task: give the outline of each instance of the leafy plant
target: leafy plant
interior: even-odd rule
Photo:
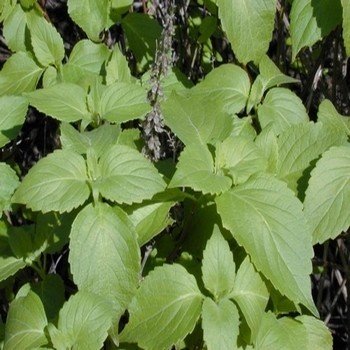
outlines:
[[[350,226],[350,118],[340,115],[328,99],[319,106],[317,121],[311,121],[302,100],[285,84],[296,84],[298,80],[283,73],[267,55],[274,25],[276,0],[246,1],[230,0],[204,1],[211,14],[200,24],[199,35],[203,43],[221,29],[232,47],[238,64],[226,63],[211,69],[202,81],[189,88],[183,74],[164,66],[166,61],[151,63],[164,55],[156,55],[158,41],[178,34],[166,32],[151,13],[127,13],[133,1],[112,1],[68,0],[68,15],[86,35],[69,50],[39,1],[5,0],[0,2],[4,38],[12,53],[0,72],[0,146],[6,148],[14,144],[26,117],[29,107],[59,121],[60,149],[42,157],[25,175],[13,161],[0,163],[0,207],[3,214],[0,223],[0,280],[8,295],[9,305],[4,329],[3,349],[98,349],[102,348],[183,349],[332,349],[332,335],[321,320],[311,294],[313,245],[335,238]],[[306,46],[311,46],[342,24],[345,47],[350,53],[348,2],[294,0],[291,5],[290,24],[292,59]],[[142,140],[140,122],[150,113],[158,113],[160,109],[161,127],[154,121],[154,132],[172,137],[181,146],[155,164],[144,156],[149,145]],[[116,22],[123,31],[129,52],[133,54],[135,65],[131,71],[123,49],[108,39]],[[154,77],[162,90],[148,101],[148,76]],[[60,273],[48,260],[58,261],[68,252],[68,263]],[[171,18],[174,7],[163,8]],[[254,64],[255,75],[248,69]],[[16,225],[10,218],[19,217]]]

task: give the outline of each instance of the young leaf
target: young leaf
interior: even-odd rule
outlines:
[[[90,120],[90,114],[87,108],[86,101],[86,92],[80,86],[70,83],[61,83],[50,87],[42,89],[39,89],[30,93],[26,94],[29,100],[30,104],[36,108],[41,112],[53,117],[61,121],[68,122],[72,122],[84,119]]]
[[[267,171],[273,174],[276,173],[278,157],[279,152],[278,149],[278,141],[277,137],[271,126],[264,128],[256,138],[255,140],[255,144],[264,155],[267,160]]]
[[[313,253],[311,242],[311,235],[302,211],[302,205],[299,201],[283,182],[278,180],[271,176],[261,176],[249,179],[244,185],[239,185],[216,198],[217,207],[225,228],[229,229],[234,238],[248,253],[257,269],[265,275],[281,293],[297,303],[302,303],[313,312],[318,313],[313,303],[311,293],[311,282],[309,276],[312,270],[311,260]]]
[[[169,185],[169,188],[185,186],[204,193],[217,194],[221,193],[231,188],[232,182],[230,178],[221,174],[216,174],[215,171],[213,157],[207,146],[200,143],[194,143],[185,147],[180,156],[176,171]]]
[[[189,98],[175,93],[173,93],[162,105],[165,122],[180,139],[186,145],[197,142],[207,143],[213,140],[223,140],[229,136],[232,129],[232,118],[220,108],[219,101],[209,101],[205,98],[197,98],[193,96]]]
[[[252,334],[252,338],[254,339],[260,327],[261,321],[263,315],[269,299],[269,293],[264,282],[250,261],[249,257],[246,257],[238,269],[234,283],[233,289],[229,296],[231,298],[237,303],[249,326]]]
[[[0,120],[0,147],[2,147],[8,143],[11,140],[16,137],[22,126],[24,122],[28,107],[28,102],[26,98],[18,96],[0,96],[0,107],[1,111]]]
[[[349,58],[350,54],[350,5],[349,1],[345,0],[341,0],[342,7],[343,21],[343,37],[347,55]]]
[[[253,126],[252,123],[252,116],[246,116],[242,118],[237,117],[239,116],[234,115],[233,118],[233,123],[232,130],[230,134],[230,136],[242,136],[251,140],[254,141],[257,135],[256,131]]]
[[[122,53],[118,46],[119,45],[115,45],[111,56],[106,66],[106,80],[107,86],[117,82],[131,83],[132,79],[129,67],[126,58]]]
[[[321,1],[305,0],[295,0],[292,5],[290,17],[290,27],[292,43],[292,60],[294,61],[299,51],[306,46],[311,46],[321,39],[329,34],[337,25],[341,23],[341,18],[342,10],[340,0],[325,0]]]
[[[102,196],[109,200],[128,204],[141,202],[146,199],[150,199],[155,194],[164,190],[166,184],[162,179],[153,165],[137,151],[127,146],[115,145],[102,155],[99,163],[101,170],[102,178],[99,183],[98,188]]]
[[[205,249],[203,253],[202,270],[202,278],[206,289],[210,291],[217,301],[229,294],[233,288],[235,281],[235,265],[229,245],[222,235],[217,225],[215,225],[212,236],[208,241]]]
[[[34,292],[30,291],[26,296],[17,296],[15,300],[10,305],[5,328],[4,350],[27,349],[32,349],[47,344],[48,341],[45,335],[44,329],[47,325],[47,320],[44,308],[40,299]]]
[[[8,165],[2,162],[0,162],[0,213],[5,210],[8,210],[11,203],[11,197],[13,193],[18,186],[19,185],[19,181],[15,171]]]
[[[64,212],[69,211],[83,204],[88,198],[90,194],[89,187],[87,183],[88,179],[86,169],[86,165],[83,157],[73,152],[66,150],[58,150],[40,160],[37,164],[32,167],[15,193],[12,200],[15,203],[19,203],[26,204],[29,209],[45,212],[53,211]]]
[[[254,143],[254,142],[247,138],[242,136],[237,136],[233,137],[229,137],[217,146],[215,164],[216,169],[221,169],[227,175],[231,176],[234,184],[244,183],[249,177],[255,173],[264,171],[267,166],[267,162],[262,153]]]
[[[63,150],[67,150],[81,154],[86,154],[88,148],[91,146],[89,138],[85,134],[80,132],[76,129],[70,124],[63,121],[60,125],[60,139]]]
[[[108,204],[100,203],[93,206],[90,204],[79,213],[73,223],[70,238],[70,249],[69,260],[74,281],[78,286],[80,291],[83,290],[95,293],[104,297],[112,303],[116,313],[122,314],[136,292],[139,280],[140,266],[140,257],[136,234],[125,213],[119,209],[113,210]]]
[[[248,98],[250,87],[250,83],[248,75],[243,69],[238,66],[231,64],[226,64],[212,70],[205,78],[204,81],[198,84],[193,88],[190,91],[191,96],[201,96],[207,99],[219,102],[219,106],[226,112],[232,115],[239,112],[244,108]]]
[[[75,66],[84,71],[95,74],[99,74],[101,70],[102,65],[107,59],[110,53],[106,45],[102,44],[98,44],[86,39],[82,39],[73,48],[72,52],[70,54],[68,62],[69,65]]]
[[[68,6],[68,12],[73,21],[77,23],[84,31],[90,39],[96,42],[101,41],[100,34],[107,26],[110,4],[110,0],[101,0],[97,1],[93,0],[68,0],[67,4]]]
[[[52,64],[57,66],[61,64],[65,54],[64,48],[63,41],[61,37],[55,28],[43,17],[38,14],[34,11],[26,12],[28,26],[31,36],[31,43],[36,57],[40,64],[46,67]]]
[[[350,136],[350,117],[340,115],[337,111],[332,102],[326,99],[326,100],[322,101],[319,106],[318,115],[318,121],[324,125],[328,127],[333,128],[339,133],[344,133],[348,136]]]
[[[348,143],[347,145],[332,148],[323,154],[322,158],[317,162],[316,166],[312,172],[305,198],[304,205],[304,211],[313,235],[313,243],[322,243],[328,239],[333,239],[343,231],[347,230],[350,225],[350,148]]]
[[[228,349],[233,350],[238,349],[237,344],[237,340],[239,333],[239,315],[236,307],[229,299],[223,299],[217,305],[211,298],[206,298],[203,303],[202,310],[202,319],[203,337],[208,350],[223,350]]]
[[[169,349],[173,345],[184,339],[186,335],[192,332],[200,315],[203,297],[198,288],[195,278],[186,271],[180,264],[157,266],[145,279],[142,284],[129,308],[130,320],[120,337],[120,342],[137,342],[139,346],[147,350],[164,350]]]
[[[115,123],[120,123],[139,118],[143,118],[151,109],[151,105],[147,102],[146,93],[142,87],[131,83],[126,83],[118,82],[108,86],[102,95],[100,104],[101,108],[100,114],[102,118]]]
[[[57,330],[51,323],[48,328],[52,343],[55,349],[59,350],[72,349],[94,350],[102,348],[104,340],[107,338],[109,328],[111,327],[113,314],[113,310],[110,306],[110,303],[103,298],[94,294],[83,291],[78,291],[75,295],[71,297],[64,305],[59,314],[58,325]]]
[[[304,345],[307,350],[333,350],[333,340],[332,335],[330,331],[324,323],[324,322],[313,317],[306,315],[296,317],[296,320],[302,323],[306,329],[307,335],[307,341]]]
[[[300,98],[290,90],[285,88],[272,88],[267,94],[262,104],[258,108],[258,116],[261,127],[264,128],[271,124],[274,132],[278,135],[290,126],[294,124],[305,123],[309,122],[309,118],[305,108]]]
[[[39,79],[43,71],[43,69],[37,65],[28,53],[23,52],[19,52],[12,55],[5,63],[0,73],[0,95],[19,95],[24,92],[28,92],[34,90]]]
[[[219,10],[219,17],[221,20],[222,26],[232,46],[234,52],[238,60],[245,64],[251,61],[259,62],[263,55],[267,52],[272,35],[276,8],[276,0],[216,0]]]

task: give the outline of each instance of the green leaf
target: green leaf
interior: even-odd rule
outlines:
[[[233,289],[229,296],[231,298],[237,303],[247,322],[250,328],[253,338],[255,338],[260,327],[261,321],[263,315],[269,299],[269,293],[264,282],[250,261],[249,257],[246,257],[238,269],[234,283]]]
[[[28,92],[34,90],[39,79],[43,71],[43,69],[37,65],[31,57],[27,53],[23,52],[19,52],[12,55],[5,63],[0,73],[0,95],[19,95],[24,92]]]
[[[285,130],[278,138],[278,149],[277,176],[286,182],[291,189],[295,190],[297,189],[298,181],[301,177],[304,171],[309,167],[311,162],[319,157],[325,150],[334,145],[340,145],[346,143],[346,135],[343,133],[341,134],[318,123],[315,124],[311,122],[312,123],[294,125]]]
[[[8,165],[0,161],[0,213],[5,210],[9,210],[11,202],[11,197],[13,193],[18,186],[19,185],[19,181],[15,171]]]
[[[219,67],[214,69],[205,77],[204,81],[198,84],[190,90],[190,94],[197,97],[200,96],[213,101],[218,101],[219,106],[226,112],[233,114],[240,112],[245,107],[248,97],[250,89],[250,82],[248,74],[240,67],[232,64],[224,64]]]
[[[107,86],[117,82],[131,83],[132,79],[130,71],[126,57],[122,53],[118,46],[119,45],[115,45],[111,56],[106,66],[106,80]]]
[[[197,98],[193,96],[189,98],[178,94],[174,92],[162,105],[162,109],[164,116],[165,122],[180,139],[186,145],[197,142],[207,143],[213,140],[223,140],[228,137],[232,129],[232,118],[220,109],[218,102],[213,101],[202,98]]]
[[[201,294],[198,288],[195,278],[186,271],[180,264],[157,266],[144,280],[137,294],[129,308],[130,320],[120,337],[120,341],[125,342],[137,342],[139,346],[147,350],[164,350],[169,349],[173,345],[184,339],[186,335],[192,332],[200,315],[203,296]]]
[[[206,298],[203,303],[202,310],[202,319],[203,337],[208,350],[213,350],[238,349],[237,344],[237,340],[239,333],[239,316],[237,308],[230,300],[226,299],[222,300],[217,304],[210,298]]]
[[[253,125],[252,116],[247,116],[240,118],[237,115],[233,116],[233,129],[230,135],[233,136],[243,136],[252,140],[254,140],[255,139],[257,135],[256,130],[255,130]]]
[[[341,0],[342,8],[343,26],[343,37],[347,55],[349,58],[350,54],[350,5],[349,1],[345,0]]]
[[[49,326],[50,337],[53,345],[56,350],[76,349],[93,350],[99,349],[103,347],[103,343],[107,337],[109,328],[111,327],[113,314],[113,310],[110,306],[109,302],[97,295],[83,291],[78,291],[75,295],[70,298],[64,305],[59,314],[58,325],[57,330],[51,323]]]
[[[81,154],[86,154],[87,150],[91,145],[90,140],[85,133],[81,133],[70,124],[63,121],[60,125],[60,138],[61,144],[63,149],[75,152]]]
[[[278,144],[278,140],[271,124],[269,127],[265,127],[255,139],[255,144],[264,155],[267,160],[267,171],[275,175],[277,168],[277,164],[279,155]]]
[[[202,278],[206,289],[210,291],[215,298],[215,300],[219,300],[229,294],[233,288],[235,281],[235,264],[233,260],[233,256],[230,250],[230,248],[227,242],[222,235],[218,226],[216,224],[211,237],[208,241],[205,249],[203,253],[202,270]]]
[[[265,158],[262,153],[254,143],[254,142],[245,137],[239,136],[229,137],[221,143],[217,145],[215,165],[216,169],[221,169],[225,175],[231,176],[234,184],[244,183],[249,177],[255,173],[263,171],[266,169],[267,163]]]
[[[258,116],[262,129],[271,124],[274,131],[277,135],[281,133],[291,125],[295,124],[306,123],[310,120],[305,108],[300,98],[295,93],[288,89],[284,88],[272,88],[267,94],[262,104],[258,108]]]
[[[68,0],[68,11],[69,15],[73,20],[76,23],[80,26],[90,39],[97,42],[101,40],[100,33],[107,27],[110,4],[110,0],[102,0],[98,1],[92,0]]]
[[[101,70],[103,64],[107,59],[110,53],[106,45],[102,44],[98,44],[86,39],[84,39],[79,41],[74,47],[69,57],[68,64],[74,66],[78,67],[82,70],[91,73],[95,74],[99,74]],[[88,17],[91,18],[91,16]]]
[[[156,20],[150,17],[146,14],[136,13],[130,13],[122,19],[121,23],[127,39],[130,48],[134,54],[137,60],[142,66],[152,62],[156,51],[156,44],[160,38],[162,29]]]
[[[215,173],[215,170],[213,157],[207,146],[200,143],[194,143],[185,147],[180,156],[177,165],[177,169],[169,185],[170,188],[177,187],[189,187],[197,191],[200,191],[204,193],[217,194],[221,193],[231,188],[232,182],[230,178],[219,173]]]
[[[311,283],[309,275],[312,270],[311,260],[313,253],[311,242],[311,235],[302,211],[302,205],[299,201],[283,182],[278,180],[271,176],[260,176],[248,180],[245,184],[237,186],[216,198],[217,207],[223,223],[224,227],[228,229],[236,240],[248,253],[257,269],[265,275],[281,293],[297,303],[303,303],[311,312],[318,313],[313,303],[311,293]]]
[[[147,99],[146,92],[142,87],[131,83],[127,83],[117,82],[107,87],[103,93],[101,99],[101,110],[100,112],[101,118],[106,119],[112,122],[120,123],[135,119],[142,118],[152,109]]]
[[[26,98],[18,96],[0,96],[0,107],[1,111],[0,120],[0,147],[2,147],[8,143],[8,142],[16,137],[20,130],[24,122],[26,115],[28,107],[28,102]]]
[[[216,0],[219,10],[219,17],[221,20],[222,26],[232,46],[234,52],[238,60],[245,64],[251,61],[259,62],[263,55],[267,52],[272,36],[276,7],[276,0]]]
[[[27,51],[28,47],[28,40],[26,37],[27,28],[27,24],[26,15],[21,6],[18,3],[14,8],[9,16],[5,20],[3,24],[3,32],[6,42],[7,46],[14,52],[21,51]]]
[[[177,202],[171,201],[165,201],[167,202],[140,204],[134,205],[129,208],[125,208],[130,220],[135,227],[138,238],[139,247],[148,242],[154,237],[161,232],[167,227],[172,224],[173,220],[170,218],[169,211],[175,204]]]
[[[47,321],[44,308],[40,299],[34,292],[30,291],[27,295],[18,297],[10,304],[5,330],[4,350],[31,349],[47,344],[48,341],[45,335],[44,329],[47,325]]]
[[[321,0],[317,1],[313,0],[294,0],[292,6],[290,17],[290,28],[292,43],[292,60],[295,60],[296,56],[303,47],[307,46],[311,46],[329,34],[337,25],[341,23],[341,18],[342,10],[340,0]]]
[[[84,119],[90,119],[90,114],[87,108],[86,101],[86,92],[80,86],[70,83],[62,83],[43,89],[39,89],[30,93],[26,94],[32,106],[33,106],[43,113],[65,122],[72,122]]]
[[[326,99],[319,104],[318,117],[318,121],[324,125],[328,127],[333,128],[339,133],[344,133],[348,136],[350,136],[350,118],[346,116],[343,116],[339,114],[334,106],[331,101]]]
[[[310,349],[305,347],[307,343],[307,336],[305,327],[301,323],[296,321],[293,319],[285,317],[278,319],[270,312],[265,314],[262,320],[257,338],[255,344],[255,348],[261,350],[275,350],[286,349],[291,350]]]
[[[15,193],[12,202],[26,204],[28,208],[45,213],[51,211],[66,212],[83,204],[88,198],[90,194],[89,187],[87,183],[88,179],[86,171],[86,165],[83,157],[73,152],[65,150],[58,150],[40,160],[37,164],[32,167]]]
[[[100,203],[94,207],[90,204],[79,213],[73,223],[70,238],[70,251],[69,260],[74,281],[78,285],[79,291],[83,290],[95,293],[104,297],[112,303],[115,310],[120,316],[128,305],[136,292],[139,280],[140,266],[140,262],[139,247],[137,243],[137,236],[125,213],[118,209],[113,210],[108,204]]]
[[[36,57],[40,64],[41,64],[45,67],[51,65],[59,66],[64,57],[65,53],[63,41],[61,37],[53,25],[49,23],[46,19],[38,14],[34,11],[26,12],[28,26],[31,36],[31,43]]]
[[[322,243],[328,239],[333,239],[343,231],[346,231],[350,224],[350,164],[350,149],[349,144],[345,146],[333,147],[323,154],[322,158],[317,162],[316,166],[312,172],[305,198],[304,205],[304,211],[313,235],[313,243]]]
[[[43,280],[37,283],[32,286],[33,291],[39,296],[42,302],[47,316],[49,320],[53,319],[57,316],[59,311],[64,303],[65,299],[65,290],[64,283],[61,277],[57,274],[48,274]]]
[[[165,183],[162,179],[153,165],[137,151],[127,146],[115,145],[102,155],[99,163],[101,170],[102,178],[98,186],[99,191],[103,197],[109,200],[128,204],[140,202],[146,199],[150,199],[155,194],[165,189]]]
[[[303,345],[306,350],[333,350],[333,340],[332,335],[330,331],[327,327],[322,321],[310,316],[303,315],[296,317],[296,320],[302,323],[306,329],[307,333],[307,342]]]

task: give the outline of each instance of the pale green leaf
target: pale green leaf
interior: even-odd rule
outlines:
[[[96,41],[101,41],[100,34],[107,26],[110,4],[110,0],[68,0],[67,4],[69,16],[73,19],[73,21],[79,25],[91,40]]]
[[[85,162],[82,156],[67,150],[58,150],[42,159],[32,167],[15,193],[12,202],[26,204],[29,209],[45,212],[54,211],[64,212],[69,211],[81,205],[88,199],[90,192],[87,182],[88,181]]]
[[[94,73],[91,72],[77,65],[76,65],[68,63],[62,66],[61,73],[61,77],[59,83],[63,82],[66,83],[70,83],[81,86],[87,92],[92,83],[93,84],[98,76],[98,74]]]
[[[146,14],[136,13],[130,13],[123,18],[121,24],[126,36],[128,45],[134,54],[137,60],[142,66],[153,61],[156,50],[161,34],[162,29],[156,20],[152,18]]]
[[[111,56],[106,66],[106,82],[108,86],[116,82],[120,82],[131,83],[132,79],[130,71],[126,57],[122,53],[118,46],[119,45],[115,45]]]
[[[47,325],[47,321],[44,308],[40,299],[34,292],[30,291],[27,295],[18,297],[10,304],[5,330],[4,350],[33,349],[31,348],[39,347],[48,343],[47,339],[44,332],[44,329]]]
[[[170,188],[175,187],[189,187],[197,191],[200,191],[204,193],[217,194],[221,193],[231,188],[232,182],[230,178],[219,173],[220,174],[215,173],[215,170],[213,157],[207,146],[200,143],[194,143],[185,147],[180,156],[177,165],[177,169],[169,185]]]
[[[42,89],[39,89],[30,93],[26,94],[29,100],[30,104],[36,108],[41,112],[53,117],[61,121],[68,122],[72,122],[84,119],[89,119],[90,117],[86,102],[86,94],[83,88],[77,85],[70,83],[61,83],[50,87]]]
[[[333,350],[333,340],[332,335],[330,331],[324,323],[324,322],[313,317],[306,315],[296,317],[296,320],[302,323],[306,329],[307,335],[307,341],[304,346],[305,350]]]
[[[346,231],[350,225],[350,147],[348,143],[347,145],[332,148],[323,154],[322,158],[317,162],[316,166],[311,173],[311,177],[309,181],[309,186],[306,192],[304,204],[304,211],[313,235],[313,243],[322,243],[328,239],[333,239],[343,231]]]
[[[101,157],[100,163],[102,178],[99,183],[98,187],[102,196],[109,200],[128,204],[140,202],[146,199],[152,198],[154,194],[162,191],[165,187],[165,183],[155,168],[144,156],[134,149],[127,146],[115,145],[104,153]]]
[[[15,171],[8,165],[6,163],[0,162],[0,214],[4,210],[8,210],[10,206],[11,202],[11,197],[13,193],[18,186],[19,185],[19,181]]]
[[[234,52],[238,60],[245,64],[251,61],[259,62],[263,55],[267,52],[272,36],[272,32],[274,27],[274,23],[276,7],[276,0],[216,0],[219,10],[219,17],[221,20],[222,26],[232,46]]]
[[[19,52],[12,55],[5,63],[0,73],[0,95],[19,95],[24,92],[28,92],[34,90],[39,79],[43,71],[43,69],[37,65],[31,57],[27,53],[23,52]]]
[[[311,240],[311,234],[302,211],[302,205],[285,183],[270,176],[262,175],[251,179],[242,185],[237,186],[216,198],[217,207],[223,223],[224,227],[228,229],[236,240],[248,253],[257,269],[263,273],[281,293],[297,303],[302,303],[314,313],[318,313],[312,301],[310,275],[312,271],[311,259],[313,255]]]
[[[226,299],[222,300],[217,304],[210,298],[206,298],[203,303],[202,310],[202,318],[203,338],[206,344],[208,350],[233,350],[237,349],[237,340],[239,333],[239,316],[237,308],[230,300]]]
[[[70,124],[63,121],[60,125],[60,138],[62,149],[72,151],[81,154],[86,154],[88,148],[91,146],[89,138],[85,134],[80,132],[76,129]]]
[[[343,133],[341,134],[318,123],[314,124],[315,123],[310,123],[293,125],[284,131],[278,138],[278,147],[277,176],[281,179],[285,181],[292,190],[296,191],[299,179],[300,179],[304,171],[309,167],[311,162],[319,157],[327,149],[334,145],[340,145],[346,143],[346,135]]]
[[[257,137],[256,136],[255,143],[256,145],[264,155],[267,160],[267,171],[275,175],[277,169],[278,153],[279,155],[278,144],[278,140],[271,124],[269,127],[265,127]]]
[[[231,298],[237,303],[247,322],[250,328],[253,339],[257,334],[261,321],[263,315],[269,299],[269,293],[264,282],[250,261],[249,257],[246,257],[244,261],[241,264],[237,272],[233,289],[229,296]]]
[[[339,133],[344,133],[348,136],[350,136],[350,117],[344,116],[338,113],[331,101],[326,99],[326,100],[322,101],[319,106],[318,115],[318,121],[322,122],[322,124],[328,127],[333,128]]]
[[[228,243],[222,235],[218,226],[215,224],[211,238],[207,241],[206,247],[203,253],[202,268],[202,278],[206,289],[210,291],[215,298],[215,300],[219,300],[228,295],[233,288],[235,281],[235,265],[231,251]]]
[[[106,119],[112,122],[120,123],[135,119],[142,118],[152,109],[147,99],[147,94],[144,89],[136,84],[118,82],[108,86],[102,95],[100,103],[101,105],[101,110],[100,112],[101,118]]]
[[[197,285],[195,278],[186,271],[181,265],[173,264],[155,268],[145,279],[142,283],[140,288],[129,308],[130,320],[120,337],[121,342],[137,342],[139,346],[146,350],[168,350],[173,345],[184,339],[186,335],[192,332],[200,315],[203,297]]]
[[[350,54],[350,2],[347,0],[341,0],[342,8],[343,26],[343,37],[347,55],[349,58]]]
[[[140,262],[139,247],[137,241],[137,236],[126,215],[122,210],[118,209],[113,210],[108,204],[100,203],[93,206],[90,204],[79,213],[73,223],[70,238],[70,249],[69,260],[74,282],[76,283],[80,291],[85,290],[103,296],[113,304],[116,313],[122,314],[136,292],[139,280],[140,266]]]
[[[108,334],[108,330],[112,325],[113,310],[110,306],[110,303],[103,298],[92,293],[84,291],[78,291],[75,295],[70,298],[64,305],[59,314],[58,325],[57,330],[53,325],[49,324],[49,331],[51,340],[55,350],[77,349],[92,350],[101,349]]]
[[[0,107],[1,111],[0,120],[0,147],[2,147],[17,136],[24,122],[26,115],[28,107],[28,101],[26,98],[18,96],[0,96]]]
[[[251,116],[246,116],[240,119],[237,115],[233,116],[233,129],[230,135],[233,136],[243,136],[252,140],[256,138],[257,134],[255,129],[254,129],[252,118]]]
[[[16,5],[17,1],[11,0],[1,0],[0,3],[0,22],[3,22],[11,13],[13,9]]]
[[[135,227],[138,238],[139,247],[145,244],[162,231],[167,227],[172,224],[173,220],[170,218],[169,211],[175,204],[177,202],[171,201],[166,201],[166,202],[143,204],[134,205],[126,209],[130,220]]]
[[[232,118],[220,109],[218,102],[208,100],[204,98],[197,98],[193,96],[189,98],[178,94],[174,92],[162,105],[162,109],[165,122],[180,139],[186,145],[197,142],[207,143],[213,140],[223,140],[230,135],[232,128]]]
[[[261,127],[264,128],[271,124],[273,129],[276,134],[280,134],[291,125],[309,122],[309,118],[305,108],[300,98],[295,93],[288,89],[284,88],[272,88],[267,94],[262,104],[258,108],[258,116]]]
[[[292,350],[309,349],[304,346],[307,344],[307,335],[306,330],[302,323],[290,318],[285,317],[278,319],[270,312],[265,314],[261,322],[257,338],[254,345],[256,349],[263,350],[278,350],[285,349]]]
[[[3,24],[3,34],[5,38],[7,46],[14,52],[21,51],[26,51],[28,48],[28,41],[26,37],[26,33],[27,25],[26,15],[21,6],[18,3],[14,8],[9,16],[5,20]]]
[[[44,66],[54,65],[59,66],[64,57],[65,53],[63,41],[60,35],[52,24],[48,22],[45,18],[41,16],[34,11],[26,12],[28,27],[30,32],[31,38],[31,43],[36,57],[40,64]]]
[[[290,28],[292,43],[292,59],[293,61],[300,50],[306,46],[311,46],[329,34],[337,25],[341,23],[341,16],[342,12],[340,0],[320,0],[316,1],[312,0],[294,0],[292,6],[290,17]]]
[[[57,70],[54,66],[48,66],[45,70],[45,71],[42,77],[42,86],[43,88],[47,88],[56,84],[59,83],[59,78]]]
[[[85,71],[96,74],[99,74],[101,70],[103,64],[107,59],[110,53],[106,45],[102,44],[98,44],[91,41],[87,39],[83,39],[78,42],[73,48],[71,53],[69,57],[68,64],[71,65],[76,66]],[[91,18],[91,16],[88,17]]]
[[[267,166],[267,161],[263,154],[254,143],[248,138],[241,136],[233,136],[235,137],[230,137],[217,145],[215,165],[216,169],[221,169],[225,175],[231,176],[234,184],[244,183],[250,176],[258,172],[261,172],[265,170]]]
[[[200,96],[213,101],[216,101],[221,108],[232,115],[241,111],[245,106],[248,98],[250,87],[250,81],[247,73],[241,67],[231,64],[225,64],[213,70],[205,77],[204,81],[198,84],[190,90],[190,94],[197,97]]]

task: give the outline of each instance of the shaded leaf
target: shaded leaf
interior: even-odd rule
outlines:
[[[13,193],[18,186],[19,185],[19,181],[15,171],[8,165],[2,162],[0,162],[0,212],[4,211],[9,209],[11,202],[11,198]]]

